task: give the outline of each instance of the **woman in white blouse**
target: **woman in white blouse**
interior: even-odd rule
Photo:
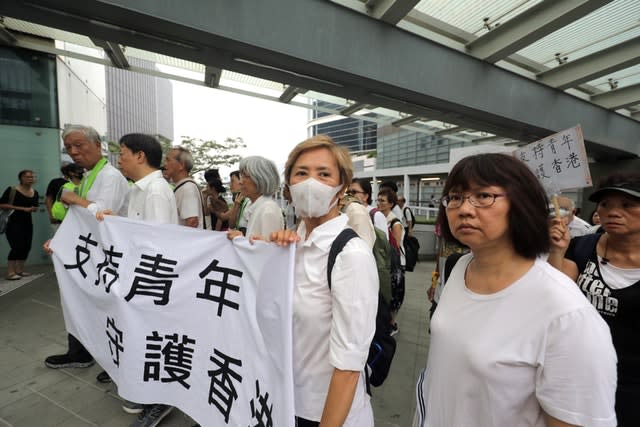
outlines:
[[[285,167],[285,176],[297,214],[303,220],[296,231],[284,230],[272,234],[272,241],[285,245],[297,241],[293,311],[293,353],[296,421],[298,427],[317,426],[356,426],[369,427],[375,424],[363,373],[375,327],[378,286],[377,269],[370,247],[360,238],[352,238],[337,256],[331,276],[331,289],[328,284],[327,272],[328,254],[333,241],[347,226],[347,217],[339,212],[337,202],[350,184],[353,174],[350,155],[326,136],[319,135],[298,144],[290,154]]]
[[[253,239],[267,240],[272,232],[280,230],[284,227],[284,218],[280,206],[274,201],[272,197],[279,187],[280,181],[277,168],[274,162],[261,156],[250,156],[241,160],[239,165],[240,175],[240,185],[241,191],[251,202],[250,206],[245,209],[244,214],[248,221],[246,236]],[[228,234],[229,240],[239,236],[243,233],[238,230],[229,230]]]

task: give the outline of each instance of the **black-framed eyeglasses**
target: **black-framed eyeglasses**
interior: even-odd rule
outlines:
[[[475,207],[484,208],[492,206],[495,202],[496,198],[507,196],[507,193],[498,193],[479,192],[467,195],[457,194],[452,194],[442,197],[441,202],[444,207],[450,209],[455,209],[461,207],[464,201],[468,199],[470,204]]]
[[[355,196],[357,194],[367,194],[363,191],[358,191],[354,189],[348,189],[346,192],[347,195],[351,196]]]

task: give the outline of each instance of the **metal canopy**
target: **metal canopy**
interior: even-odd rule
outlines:
[[[346,98],[362,104],[400,111],[408,115],[432,119],[523,141],[533,140],[578,123],[582,124],[590,155],[596,158],[636,157],[640,150],[637,142],[640,126],[638,122],[591,103],[493,65],[391,25],[417,2],[408,0],[369,2],[371,7],[353,0],[344,0],[355,12],[328,1],[310,0],[245,0],[227,1],[193,0],[188,6],[150,0],[113,0],[76,2],[71,0],[35,0],[25,3],[14,0],[5,0],[0,5],[0,14],[49,26],[126,46],[164,54],[206,66],[211,71],[219,69],[247,74],[283,83],[293,87]],[[546,69],[523,57],[512,56],[504,58],[511,63],[519,62],[537,73]],[[531,42],[547,33],[523,32],[520,38]],[[566,23],[576,19],[569,14],[556,14],[556,22]],[[607,1],[571,1],[590,8]],[[627,90],[624,106],[635,105],[629,99],[637,92]],[[422,2],[408,15],[415,17],[421,10]],[[518,15],[513,10],[504,13],[515,20]],[[501,47],[501,57],[514,49]],[[402,26],[409,22],[406,18],[397,25]],[[376,15],[388,22],[375,20]]]
[[[640,35],[630,40],[621,43],[603,51],[599,51],[590,55],[580,58],[574,61],[538,74],[538,80],[551,86],[563,89],[570,88],[616,71],[624,69],[640,63]]]
[[[493,29],[467,45],[469,52],[473,55],[489,62],[496,62],[514,53],[547,35],[586,15],[611,1],[612,0],[565,0],[561,1],[550,1],[539,3],[526,11],[503,24]]]

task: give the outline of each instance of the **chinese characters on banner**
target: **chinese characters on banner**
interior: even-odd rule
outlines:
[[[532,170],[548,193],[555,193],[565,190],[587,187],[592,185],[589,166],[580,125],[568,129],[522,147],[514,151],[514,155],[525,163]]]
[[[51,244],[67,330],[81,341],[118,385],[118,392],[123,398],[140,403],[164,403],[178,407],[204,426],[294,426],[294,414],[291,357],[291,333],[294,247],[286,249],[261,242],[252,245],[242,239],[230,242],[224,234],[171,225],[155,225],[112,216],[100,224],[86,210],[72,207]]]

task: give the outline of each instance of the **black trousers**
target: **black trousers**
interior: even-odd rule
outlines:
[[[73,356],[77,356],[83,359],[92,359],[92,356],[79,340],[78,340],[72,335],[68,333],[68,354]]]
[[[26,260],[31,248],[33,236],[33,228],[31,224],[13,223],[10,221],[6,230],[6,237],[9,243],[11,249],[8,255],[8,261],[22,261]]]

